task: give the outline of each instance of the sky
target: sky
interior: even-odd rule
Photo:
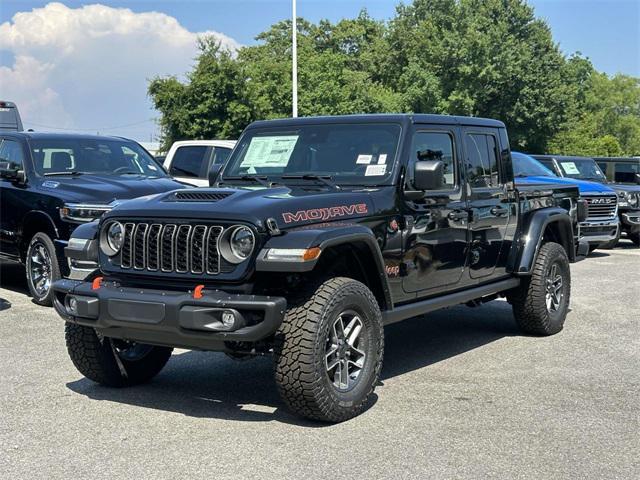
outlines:
[[[59,2],[20,0],[0,0],[0,99],[15,101],[20,109],[25,127],[40,130],[77,130],[127,136],[142,142],[157,138],[156,116],[146,95],[147,80],[158,75],[182,75],[191,68],[196,52],[196,37],[204,33],[215,35],[229,50],[255,43],[254,37],[274,23],[291,16],[291,0],[163,0],[95,1],[63,0]],[[550,26],[555,40],[566,55],[578,51],[590,58],[596,68],[609,74],[621,73],[640,76],[640,0],[529,0],[538,16],[544,18]],[[298,0],[298,16],[314,21],[325,18],[335,21],[356,16],[363,7],[375,18],[388,20],[395,12],[396,0]]]

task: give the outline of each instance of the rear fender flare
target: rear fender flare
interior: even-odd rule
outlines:
[[[575,251],[573,227],[571,218],[566,210],[559,207],[548,207],[531,212],[526,218],[517,243],[516,244],[518,251],[517,257],[513,270],[517,275],[530,275],[542,243],[545,231],[549,228],[553,228],[554,234],[558,237],[557,241],[564,247],[570,262],[575,262]]]

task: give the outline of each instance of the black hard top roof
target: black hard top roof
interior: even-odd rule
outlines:
[[[66,132],[62,133],[54,132],[36,132],[22,131],[20,132],[3,132],[3,135],[11,135],[9,136],[38,140],[60,140],[69,139],[92,140],[104,140],[133,141],[124,137],[99,135],[80,133]]]
[[[281,119],[257,121],[249,125],[249,128],[261,128],[288,126],[319,124],[352,123],[397,123],[459,125],[485,127],[504,128],[505,126],[503,122],[497,120],[475,117],[453,116],[447,115],[425,114],[359,114],[355,115],[321,116],[311,117],[285,118]]]

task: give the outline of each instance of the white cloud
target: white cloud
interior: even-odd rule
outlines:
[[[148,80],[157,75],[180,75],[189,70],[197,53],[197,37],[204,35],[213,35],[229,50],[236,50],[240,46],[235,40],[216,31],[191,32],[179,24],[175,18],[159,12],[135,13],[128,9],[110,7],[98,4],[75,8],[70,8],[60,3],[51,3],[43,7],[15,14],[11,21],[0,24],[0,48],[10,51],[15,59],[12,66],[0,66],[0,90],[2,99],[17,102],[26,127],[40,125],[83,129],[131,124],[147,120],[156,116],[146,95]],[[104,132],[103,133],[126,135],[142,140],[148,140],[155,127],[152,122]]]

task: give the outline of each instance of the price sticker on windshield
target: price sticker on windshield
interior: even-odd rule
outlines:
[[[580,174],[579,170],[576,166],[574,162],[561,162],[561,165],[566,174]]]
[[[365,176],[381,176],[385,175],[386,171],[386,165],[384,164],[375,164],[373,165],[368,165],[365,172]]]

